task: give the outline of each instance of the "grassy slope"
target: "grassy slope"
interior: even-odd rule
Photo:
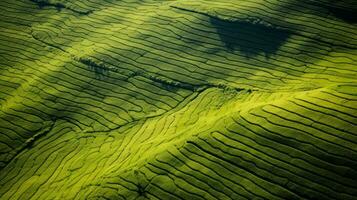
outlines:
[[[0,199],[133,199],[137,198],[169,199],[357,199],[357,109],[357,21],[339,12],[352,13],[356,7],[348,2],[274,0],[220,1],[196,0],[164,1],[30,0],[6,1],[1,1],[0,42]]]

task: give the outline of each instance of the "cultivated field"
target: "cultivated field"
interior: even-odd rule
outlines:
[[[357,200],[357,2],[353,0],[147,0],[0,0],[0,200],[85,199],[156,199],[171,200],[175,199],[296,200]]]

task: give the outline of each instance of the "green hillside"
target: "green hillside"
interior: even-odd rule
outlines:
[[[1,0],[0,20],[0,200],[139,199],[172,199],[297,200],[357,200],[357,0],[347,0],[131,0]]]

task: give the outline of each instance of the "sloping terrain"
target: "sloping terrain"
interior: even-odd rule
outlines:
[[[41,199],[209,199],[354,200],[357,196],[357,2],[350,0],[337,1],[319,0],[174,0],[2,0],[0,4],[0,108],[0,199],[36,200]]]

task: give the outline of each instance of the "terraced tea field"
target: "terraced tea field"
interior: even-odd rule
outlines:
[[[128,0],[1,0],[0,20],[0,200],[85,199],[170,199],[298,200],[357,200],[357,1],[350,0]]]

